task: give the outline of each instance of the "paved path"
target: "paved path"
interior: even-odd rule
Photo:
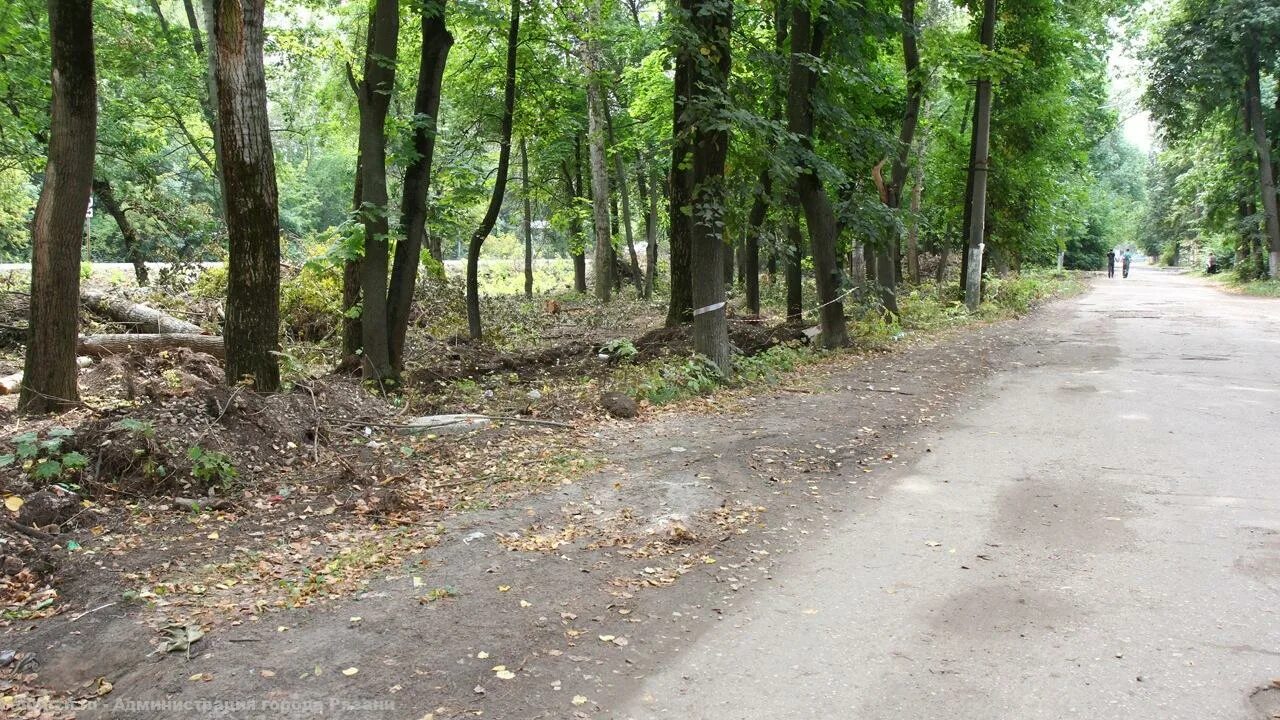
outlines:
[[[1064,323],[1047,328],[1043,344],[1027,350],[1018,369],[997,373],[948,427],[935,431],[930,454],[900,475],[884,496],[775,572],[773,589],[761,591],[640,687],[614,718],[892,720],[930,718],[995,720],[1268,718],[1280,708],[1271,691],[1255,692],[1280,674],[1280,302],[1226,295],[1191,278],[1139,267],[1129,279],[1102,280],[1095,291],[1073,302]]]

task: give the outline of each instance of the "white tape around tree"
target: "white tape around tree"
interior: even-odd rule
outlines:
[[[706,313],[713,312],[721,309],[725,307],[727,303],[726,301],[721,301],[721,302],[711,305],[696,309],[693,311],[693,315],[696,316]]]

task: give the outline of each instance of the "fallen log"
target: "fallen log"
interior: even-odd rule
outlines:
[[[0,377],[0,395],[10,395],[18,392],[21,388],[23,376],[22,371]],[[76,365],[80,368],[88,367],[92,364],[93,358],[85,356],[78,356]]]
[[[109,295],[103,292],[83,288],[80,294],[81,302],[88,308],[117,322],[127,324],[131,330],[141,333],[188,334],[203,334],[203,329],[192,323],[173,317],[153,308]]]
[[[92,357],[101,357],[132,352],[151,353],[179,348],[186,348],[211,355],[219,359],[225,359],[225,347],[222,337],[189,333],[160,333],[158,334],[107,334],[83,336],[79,340],[78,353]]]

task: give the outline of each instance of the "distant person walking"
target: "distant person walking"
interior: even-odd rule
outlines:
[[[1116,253],[1113,247],[1107,254],[1107,274],[1108,278],[1114,278],[1116,259]]]
[[[1129,274],[1132,257],[1132,252],[1130,249],[1126,249],[1123,255],[1122,268],[1123,278],[1127,278]]]

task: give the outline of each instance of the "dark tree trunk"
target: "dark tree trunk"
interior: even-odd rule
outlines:
[[[896,155],[892,167],[890,179],[885,189],[886,195],[885,201],[890,210],[900,210],[902,195],[909,169],[909,160],[915,136],[923,95],[923,84],[919,74],[919,55],[917,43],[918,28],[915,19],[916,0],[901,0],[902,38],[905,74],[907,81],[907,96]],[[894,231],[889,236],[881,258],[877,265],[877,279],[881,292],[882,302],[888,311],[897,314],[896,284],[901,271],[898,233]]]
[[[387,300],[388,360],[397,373],[403,370],[405,341],[426,231],[426,204],[432,167],[444,68],[453,40],[445,21],[446,0],[422,0],[420,64],[414,107],[414,128],[413,141],[415,157],[406,169],[401,200],[401,226],[406,236],[396,244]],[[439,243],[435,242],[432,257],[441,261]]]
[[[748,220],[748,229],[744,244],[744,250],[741,266],[747,305],[753,315],[760,315],[759,263],[761,234],[768,208],[771,185],[770,175],[766,169],[760,176],[760,187],[756,195]]]
[[[726,233],[722,231],[722,241],[724,245],[722,256],[724,283],[727,286],[733,286],[735,278],[735,248]]]
[[[577,182],[575,185],[575,171],[570,169],[566,161],[562,166],[562,170],[567,202],[570,209],[568,224],[568,231],[569,235],[568,244],[574,271],[574,291],[578,293],[587,293],[584,246],[585,241],[582,235],[582,223],[577,211],[580,196],[581,176],[580,171],[576,173]],[[577,161],[578,152],[575,157],[575,168],[580,169],[580,165]]]
[[[630,202],[629,189],[620,150],[615,157],[616,170],[620,192],[622,211],[622,221],[625,239],[628,249],[632,280],[638,296],[644,296],[644,281],[634,243]]]
[[[574,211],[571,215],[570,230],[575,240],[571,252],[573,260],[575,277],[575,292],[585,294],[587,290],[586,271],[586,258],[585,254],[586,244],[580,217],[577,212],[577,198],[585,197],[584,181],[582,171],[582,146],[581,137],[576,135],[574,141],[574,167],[572,176],[566,175],[567,179],[577,184],[571,186],[571,200]]]
[[[588,142],[593,214],[595,295],[602,303],[610,300],[614,277],[613,268],[614,262],[609,208],[610,191],[605,152],[606,131],[604,114],[606,101],[600,75],[603,71],[599,39],[593,35],[586,42],[585,62],[587,78]],[[588,0],[588,26],[598,30],[601,26],[601,0]]]
[[[672,158],[669,181],[670,298],[666,326],[675,326],[691,321],[693,317],[692,278],[690,255],[693,227],[693,186],[692,177],[693,121],[687,102],[694,92],[694,49],[677,40],[674,49],[675,58],[674,83]],[[678,11],[686,15],[692,14],[692,0],[678,0]]]
[[[803,237],[800,227],[799,211],[793,211],[787,227],[788,252],[786,256],[785,271],[787,315],[788,320],[800,320],[803,316],[803,294],[801,266],[805,252]]]
[[[398,0],[375,0],[368,24],[363,79],[355,85],[359,108],[359,150],[363,192],[360,210],[364,227],[364,250],[360,271],[362,303],[362,371],[365,379],[394,384],[399,377],[390,360],[387,314],[387,280],[390,230],[387,183],[385,122],[394,88],[399,22]]]
[[[964,279],[965,289],[965,304],[972,311],[976,310],[981,300],[982,246],[985,238],[987,181],[989,166],[989,151],[992,85],[990,77],[978,78],[975,96],[975,120],[970,173],[972,177],[972,198],[970,204],[970,223],[968,229],[968,263]],[[996,18],[996,0],[984,0],[984,7],[980,41],[988,50],[993,49]]]
[[[1246,43],[1246,100],[1248,108],[1248,116],[1252,129],[1254,143],[1258,158],[1258,166],[1264,215],[1264,224],[1270,253],[1269,274],[1272,279],[1280,278],[1280,211],[1278,211],[1275,178],[1273,173],[1269,142],[1262,108],[1257,40],[1251,35]]]
[[[840,277],[836,256],[837,223],[830,200],[814,167],[810,165],[802,170],[796,181],[796,192],[805,212],[815,269],[821,327],[824,346],[831,348],[843,346],[848,341],[842,303],[839,299]],[[820,55],[825,28],[825,19],[813,24],[809,7],[806,3],[795,3],[790,30],[792,54],[790,62],[790,79],[788,91],[788,129],[799,138],[804,149],[809,150],[812,145],[813,124],[812,95],[817,82],[812,60]]]
[[[134,267],[136,280],[139,286],[146,286],[148,282],[148,273],[141,241],[135,228],[130,221],[123,207],[115,196],[114,189],[109,180],[98,178],[93,181],[93,191],[102,206],[115,221],[122,235],[124,248],[129,261]]]
[[[264,29],[264,2],[260,0],[206,0],[209,21],[210,63],[214,79],[222,194],[229,238],[228,289],[224,335],[226,347],[226,376],[229,384],[248,379],[259,392],[275,392],[279,387],[279,323],[280,251],[276,177],[268,117],[263,55]]]
[[[642,157],[636,182],[641,203],[644,208],[644,222],[646,246],[645,251],[645,262],[642,297],[649,300],[653,294],[657,257],[658,209],[658,189],[656,180],[653,187],[649,187],[649,171]]]
[[[348,257],[343,264],[343,357],[341,367],[353,370],[359,367],[363,333],[361,319],[358,309],[361,300],[360,273],[360,259],[356,257]],[[357,158],[354,182],[352,217],[358,222],[363,193],[361,164]]]
[[[474,340],[482,338],[478,283],[478,262],[483,243],[495,224],[505,195],[511,151],[511,141],[516,91],[516,77],[520,14],[520,0],[512,0],[510,11],[510,22],[507,43],[503,104],[500,128],[500,148],[494,188],[487,208],[479,226],[471,238],[468,250],[466,284],[466,302],[470,337]]]
[[[92,0],[48,0],[52,74],[52,105],[45,177],[32,224],[32,266],[28,340],[24,362],[23,379],[18,407],[24,413],[37,414],[67,407],[78,402],[76,350],[78,322],[80,253],[83,226],[92,188],[95,153],[97,104],[92,9]]]
[[[914,169],[914,179],[911,190],[911,196],[907,229],[907,242],[906,252],[909,278],[912,283],[918,285],[921,281],[919,261],[919,216],[921,208],[925,179],[923,162],[925,154],[922,144]]]
[[[523,207],[522,229],[524,237],[524,289],[526,298],[533,298],[533,273],[532,224],[532,206],[530,196],[529,169],[526,138],[522,135],[520,144],[521,166],[521,192]]]
[[[729,139],[726,121],[717,114],[724,111],[721,98],[727,95],[731,67],[730,38],[733,20],[733,0],[692,0],[689,21],[696,38],[699,52],[686,52],[693,61],[693,94],[686,99],[686,107],[696,107],[693,128],[692,197],[694,208],[690,261],[693,310],[693,343],[695,351],[710,359],[723,373],[731,371],[732,359],[727,331],[725,277],[719,274],[725,263],[724,255],[732,258],[724,239],[725,192],[724,175]],[[728,279],[732,280],[732,264],[728,268]]]
[[[963,217],[958,246],[960,253],[960,271],[959,288],[963,298],[968,270],[969,257],[967,232],[971,223],[973,190],[973,172],[966,171],[966,183],[963,204]],[[970,135],[970,149],[967,167],[971,169],[975,162],[976,136],[976,110],[971,97],[966,100],[966,109],[962,115],[961,136],[965,133],[967,128]],[[950,233],[947,238],[950,243]]]

